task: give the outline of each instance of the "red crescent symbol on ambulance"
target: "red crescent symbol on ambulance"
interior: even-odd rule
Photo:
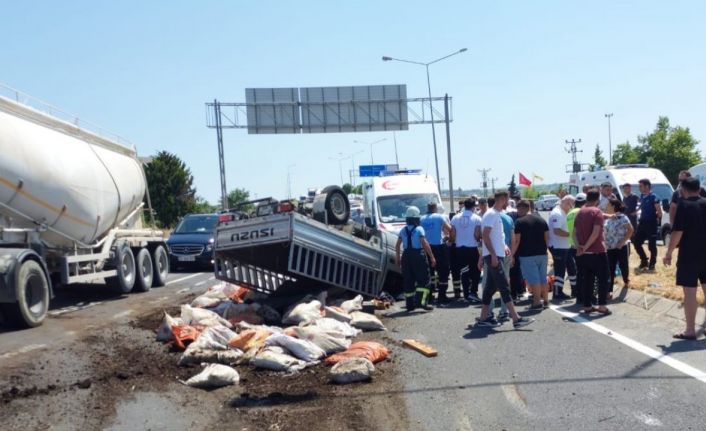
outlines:
[[[387,180],[389,181],[385,181],[382,185],[383,188],[387,190],[394,190],[396,187],[397,189],[398,184],[396,181],[392,180]]]

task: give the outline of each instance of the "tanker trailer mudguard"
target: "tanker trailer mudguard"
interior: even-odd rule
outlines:
[[[22,262],[29,260],[33,260],[39,263],[47,278],[50,299],[54,298],[53,288],[49,274],[44,262],[37,253],[30,249],[0,248],[0,303],[13,303],[17,302],[16,290],[15,288],[16,284],[17,270]]]

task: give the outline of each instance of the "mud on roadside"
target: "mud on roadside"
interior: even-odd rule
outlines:
[[[240,385],[207,391],[190,388],[179,383],[198,372],[198,367],[180,367],[176,365],[180,353],[154,341],[154,330],[161,320],[162,310],[138,317],[131,324],[95,330],[69,346],[35,355],[29,354],[20,362],[0,365],[0,421],[5,429],[32,430],[55,429],[191,429],[306,430],[310,431],[338,429],[363,430],[407,429],[405,405],[395,375],[396,359],[394,353],[396,348],[382,332],[362,334],[360,340],[381,340],[393,350],[392,358],[377,365],[373,382],[346,386],[330,384],[328,380],[328,367],[321,364],[294,375],[290,375],[243,366],[237,367],[241,380]]]

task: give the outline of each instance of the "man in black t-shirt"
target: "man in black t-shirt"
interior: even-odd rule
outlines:
[[[630,183],[626,183],[622,185],[623,202],[625,206],[624,214],[628,216],[628,218],[633,226],[633,230],[637,228],[637,209],[639,201],[639,197],[635,194],[632,193],[631,185]]]
[[[547,222],[540,216],[530,212],[530,202],[522,199],[517,205],[519,218],[515,222],[514,228],[512,254],[518,254],[522,275],[526,281],[533,296],[533,302],[532,309],[541,309],[548,306],[548,297],[549,287],[547,281],[547,271],[548,259],[547,255],[549,236],[549,230]],[[544,307],[540,301],[544,299]]]
[[[671,265],[673,250],[679,246],[679,253],[677,263],[676,284],[683,287],[684,295],[684,308],[686,324],[686,330],[674,335],[674,338],[692,340],[696,340],[695,319],[697,308],[696,293],[699,282],[706,296],[706,199],[699,196],[700,184],[698,179],[690,177],[681,182],[681,189],[682,199],[678,205],[673,225],[672,236],[664,261],[664,265]]]
[[[679,173],[678,181],[679,179],[679,185],[672,195],[669,212],[670,221],[673,225],[677,209],[679,203],[683,198],[681,187],[681,182],[687,179],[692,177],[691,172],[684,170]],[[700,187],[699,194],[702,197],[706,198],[706,191],[704,187]]]

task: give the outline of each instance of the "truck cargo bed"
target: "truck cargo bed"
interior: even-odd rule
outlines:
[[[242,284],[264,293],[273,293],[287,281],[297,281],[301,283],[325,284],[343,288],[369,296],[376,296],[382,288],[385,260],[385,249],[377,238],[370,243],[296,213],[284,213],[250,219],[227,222],[218,227],[214,246],[216,267],[216,279]]]

